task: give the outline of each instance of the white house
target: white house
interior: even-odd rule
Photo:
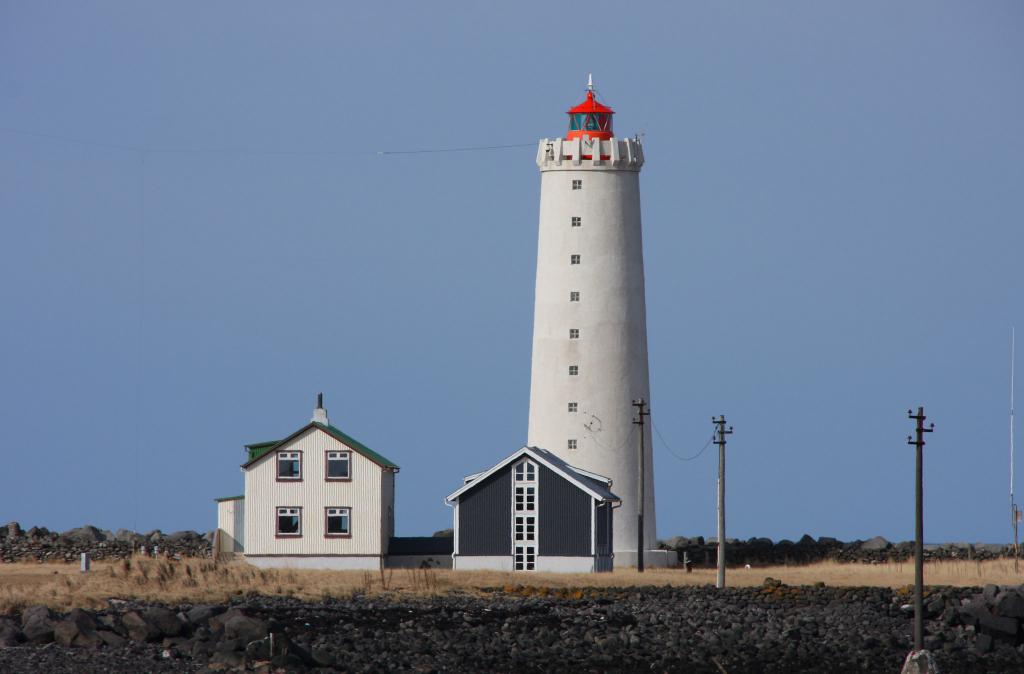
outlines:
[[[320,396],[311,422],[282,440],[247,445],[248,461],[241,466],[245,476],[244,497],[217,498],[220,551],[242,553],[246,561],[258,566],[333,569],[377,569],[383,564],[394,529],[394,479],[398,466],[330,424]]]

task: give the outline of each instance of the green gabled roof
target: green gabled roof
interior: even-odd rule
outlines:
[[[340,441],[358,451],[371,460],[384,467],[398,469],[398,466],[385,457],[367,447],[361,443],[332,425],[324,425],[313,421],[313,425],[331,435]]]
[[[275,441],[271,441],[256,443],[245,445],[245,449],[248,451],[249,455],[248,461],[252,461],[260,457],[282,441],[276,439]]]
[[[337,428],[331,425],[325,425],[318,422],[311,422],[283,440],[250,444],[245,446],[249,454],[249,460],[241,466],[245,469],[267,454],[281,445],[297,437],[313,427],[325,432],[362,455],[381,466],[388,469],[398,470],[399,466],[382,455],[374,451]]]
[[[235,500],[240,500],[244,499],[244,495],[237,495],[239,496],[234,496],[215,498],[215,502],[221,502]]]

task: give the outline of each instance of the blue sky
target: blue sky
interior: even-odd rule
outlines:
[[[1008,541],[1008,358],[1010,325],[1024,338],[1021,261],[1024,248],[1024,6],[1017,2],[587,3],[538,3],[0,2],[0,458],[0,519],[64,529],[79,525],[206,530],[216,525],[213,497],[241,493],[242,444],[284,436],[308,421],[316,392],[323,391],[332,422],[398,463],[397,533],[415,536],[451,525],[443,495],[525,442],[539,183],[532,147],[476,152],[378,155],[384,151],[520,144],[565,133],[565,110],[581,99],[588,71],[616,115],[618,134],[644,133],[643,206],[653,410],[659,535],[712,535],[715,527],[714,452],[679,462],[705,445],[712,415],[725,414],[736,429],[728,448],[729,536],[907,538],[913,535],[913,456],[905,410],[922,404],[937,427],[925,450],[927,540]]]

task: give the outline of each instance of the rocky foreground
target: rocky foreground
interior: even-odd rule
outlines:
[[[363,672],[399,671],[492,672],[760,672],[898,672],[911,645],[912,618],[906,593],[880,588],[789,587],[768,581],[763,587],[716,590],[710,587],[550,590],[543,588],[503,588],[481,596],[464,594],[429,597],[402,595],[357,596],[312,603],[278,597],[250,597],[231,605],[161,607],[111,600],[109,609],[55,614],[44,607],[31,607],[0,619],[0,672],[159,672],[270,671]],[[934,651],[942,672],[1024,672],[1024,588],[987,586],[983,589],[933,589],[927,599],[927,646]]]

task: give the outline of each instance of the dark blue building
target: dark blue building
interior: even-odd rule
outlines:
[[[447,497],[446,502],[454,507],[454,542],[453,565],[455,569],[529,570],[572,572],[610,571],[613,567],[613,512],[622,502],[612,491],[610,479],[569,465],[551,452],[534,447],[523,447],[488,470],[466,477],[464,485]]]

